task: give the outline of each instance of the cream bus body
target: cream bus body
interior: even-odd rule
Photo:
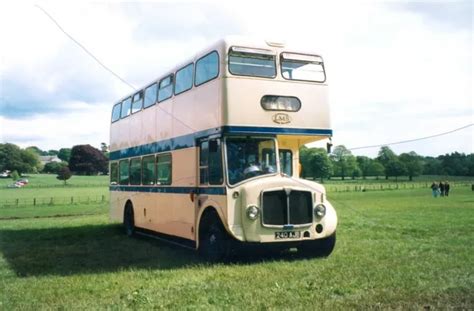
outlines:
[[[294,50],[283,45],[252,41],[239,38],[227,38],[216,43],[190,60],[176,67],[148,85],[157,83],[158,94],[162,80],[172,74],[175,93],[179,88],[181,92],[143,109],[143,100],[154,101],[146,94],[142,96],[142,108],[132,113],[124,113],[125,101],[136,94],[131,94],[114,106],[110,143],[111,179],[111,206],[110,215],[112,219],[125,222],[126,208],[131,209],[133,214],[133,228],[176,238],[195,249],[203,242],[203,235],[210,239],[217,238],[202,227],[204,217],[208,228],[210,222],[217,222],[227,238],[243,242],[303,244],[307,241],[322,240],[335,235],[337,217],[334,209],[325,197],[325,188],[317,183],[299,179],[299,148],[307,143],[331,137],[326,78],[319,81],[292,80],[282,75],[281,63],[286,56],[313,60],[320,59],[320,68],[324,69],[322,58],[317,54]],[[270,202],[284,193],[279,191],[286,191],[288,208],[292,203],[288,200],[308,201],[311,193],[311,221],[300,224],[290,224],[290,210],[276,213],[270,222],[278,222],[277,218],[285,217],[288,223],[264,224],[263,194],[268,192]],[[254,163],[261,175],[232,181],[229,169],[233,162],[228,162],[230,141],[237,149],[248,141],[253,149],[259,144],[257,157],[268,164],[266,173]],[[171,164],[165,161],[154,165],[155,173],[161,166],[165,175],[168,164],[170,177],[144,184],[145,176],[133,183],[124,179],[126,164],[138,167],[139,159],[151,161],[150,155],[155,155],[155,161],[171,158]],[[246,55],[257,55],[253,69],[259,71],[259,63],[274,59],[276,73],[271,78],[230,73],[232,68],[246,68]],[[216,152],[220,153],[222,178],[209,183],[209,157]],[[208,81],[197,84],[197,65],[202,72],[216,70],[201,64],[209,58],[218,59],[217,73],[210,76]],[[189,90],[182,91],[176,77],[184,76],[182,68],[192,73],[193,84]],[[269,99],[270,110],[263,108],[264,97]],[[298,217],[308,219],[307,210],[301,211]],[[285,155],[285,175],[279,157]],[[295,111],[285,110],[288,100]],[[231,53],[236,53],[232,65],[229,61]],[[117,119],[116,109],[121,109],[121,118]],[[144,174],[144,165],[140,174]]]

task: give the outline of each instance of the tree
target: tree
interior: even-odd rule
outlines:
[[[107,158],[103,155],[101,151],[95,148],[90,145],[78,145],[73,147],[71,151],[71,155],[69,163],[69,167],[71,171],[77,174],[84,175],[92,175],[100,173],[104,173],[104,174],[108,172],[108,162]]]
[[[332,173],[332,166],[328,156],[326,150],[322,148],[308,148],[304,146],[300,149],[300,161],[303,168],[303,176],[306,177],[320,178],[321,182],[323,182],[323,178],[328,178]]]
[[[343,181],[346,176],[352,176],[353,173],[357,166],[356,158],[352,154],[350,150],[348,150],[344,145],[339,145],[334,148],[333,152],[330,157],[334,168],[334,172],[336,176],[341,176]]]
[[[53,150],[48,150],[47,153],[47,155],[52,156],[58,155],[59,151],[57,150],[55,150],[51,149]]]
[[[369,168],[368,176],[376,176],[376,179],[379,179],[379,176],[383,176],[385,173],[385,169],[383,165],[379,162],[375,160],[371,160],[371,162]]]
[[[378,154],[378,157],[376,158],[386,169],[389,162],[392,161],[397,158],[396,154],[387,146],[382,146]],[[386,174],[385,176],[387,180],[388,178],[387,169],[386,171],[385,169]]]
[[[72,175],[71,172],[67,166],[65,166],[60,169],[56,178],[59,180],[63,180],[65,185],[67,184],[67,180],[71,178]]]
[[[370,167],[371,163],[373,160],[366,156],[357,156],[356,158],[358,166],[360,170],[360,175],[364,178],[362,179],[366,179],[367,176],[370,176]]]
[[[406,174],[406,169],[403,163],[399,160],[395,158],[388,162],[386,166],[385,165],[385,170],[386,176],[393,176],[397,179],[395,180],[398,181],[398,177],[403,175]]]
[[[21,150],[18,146],[8,143],[0,144],[0,171],[8,170],[12,171],[16,171],[20,174],[31,172],[35,172],[40,165],[39,158],[37,154],[31,151],[27,150]]]
[[[42,150],[36,146],[30,146],[24,149],[31,152],[32,152],[38,155],[38,156],[42,156],[47,155],[47,152]]]
[[[20,177],[17,171],[15,169],[12,173],[11,171],[11,174],[10,174],[13,181],[17,181]]]
[[[421,173],[423,168],[422,165],[421,161],[421,157],[414,152],[413,151],[408,153],[403,153],[399,156],[399,160],[403,163],[406,169],[406,172],[409,177],[409,180],[412,181],[414,177],[419,176]]]
[[[44,167],[42,171],[43,173],[47,173],[58,174],[60,170],[64,167],[68,165],[67,162],[52,162],[44,164]]]
[[[63,160],[61,161],[69,162],[69,161],[71,154],[71,148],[62,148],[60,149],[59,150],[58,155],[57,155],[59,159]]]

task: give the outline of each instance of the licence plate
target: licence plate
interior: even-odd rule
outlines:
[[[283,231],[281,232],[275,232],[275,239],[296,239],[300,238],[301,232],[299,231]]]

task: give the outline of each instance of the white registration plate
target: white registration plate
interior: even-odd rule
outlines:
[[[296,239],[300,238],[301,234],[301,232],[299,231],[284,231],[280,232],[275,232],[275,238],[276,240],[281,239]]]

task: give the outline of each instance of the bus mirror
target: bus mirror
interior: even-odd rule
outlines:
[[[218,144],[217,140],[210,140],[209,143],[209,152],[214,153],[216,153],[218,150]]]
[[[329,142],[327,144],[327,153],[330,154],[331,152],[331,151],[333,144]]]

